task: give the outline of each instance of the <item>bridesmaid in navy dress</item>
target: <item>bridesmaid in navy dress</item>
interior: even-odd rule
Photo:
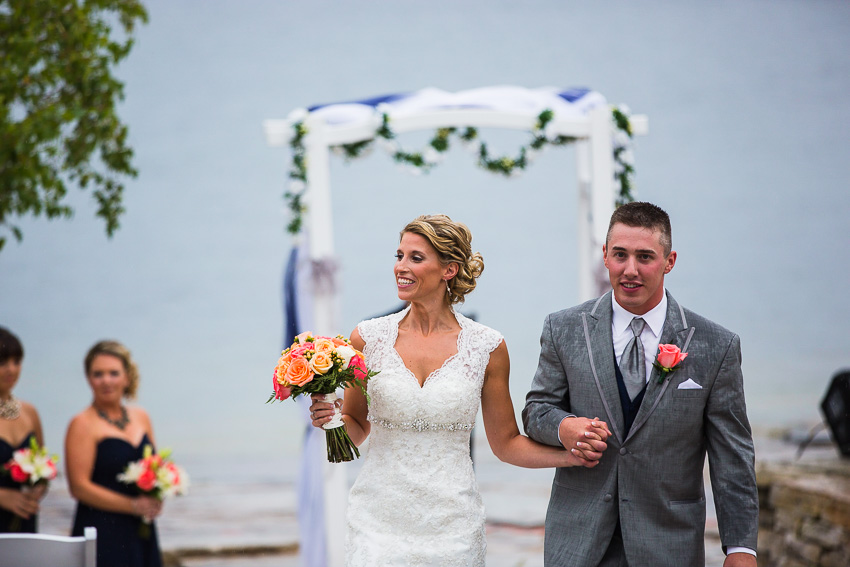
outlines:
[[[82,535],[85,526],[97,527],[97,564],[113,567],[161,567],[162,561],[154,519],[161,513],[162,503],[156,499],[138,494],[133,487],[119,482],[117,477],[129,463],[142,458],[145,445],[155,446],[150,418],[141,407],[123,405],[124,397],[134,399],[139,379],[138,371],[128,349],[116,341],[102,341],[93,346],[85,358],[85,372],[93,394],[92,404],[72,419],[68,428],[65,445],[66,469],[71,493],[78,503],[71,535]]]
[[[23,356],[23,348],[17,337],[6,329],[0,326],[0,466],[8,462],[16,450],[29,447],[31,438],[35,438],[39,445],[43,444],[42,428],[38,414],[31,404],[15,398],[12,393],[20,375]],[[46,486],[42,485],[30,490],[21,491],[22,486],[2,471],[0,475],[0,532],[26,532],[33,533],[37,531],[37,515],[40,500],[46,494]]]

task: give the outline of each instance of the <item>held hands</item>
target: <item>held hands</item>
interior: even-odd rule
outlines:
[[[4,508],[17,516],[27,520],[39,512],[39,506],[40,494],[38,495],[32,491],[25,491],[13,489],[0,489],[0,507]]]
[[[590,468],[598,465],[603,453],[607,448],[607,440],[611,434],[607,424],[596,417],[592,419],[581,417],[569,417],[562,420],[559,427],[559,437],[563,445],[571,454],[569,460],[572,466],[579,466]]]
[[[343,400],[338,398],[334,403],[323,402],[324,394],[312,394],[311,398],[313,402],[310,408],[313,427],[320,428],[331,420],[335,413],[335,408],[341,408]]]
[[[133,499],[132,503],[134,514],[142,517],[145,522],[150,522],[160,514],[162,510],[163,502],[155,498],[147,496],[139,496]]]

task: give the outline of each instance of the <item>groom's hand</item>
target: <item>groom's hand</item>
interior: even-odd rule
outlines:
[[[607,424],[597,418],[592,419],[581,417],[569,417],[562,420],[559,427],[559,438],[564,447],[571,453],[574,462],[573,466],[580,466],[591,468],[597,465],[607,447],[607,440],[611,434]]]

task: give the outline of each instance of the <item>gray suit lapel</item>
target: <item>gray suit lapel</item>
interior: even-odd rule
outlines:
[[[606,412],[605,421],[612,427],[612,432],[619,441],[623,441],[624,420],[617,386],[612,345],[613,343],[611,324],[612,318],[611,291],[598,299],[590,313],[582,313],[583,330],[588,351],[592,373],[604,407]]]
[[[661,335],[660,344],[673,344],[680,347],[681,351],[686,352],[694,332],[694,328],[688,326],[684,311],[668,292],[667,295],[668,303],[665,322]],[[658,405],[670,383],[670,375],[660,384],[658,383],[661,373],[657,368],[653,368],[646,390],[643,401],[633,424],[629,432],[628,438],[633,437],[637,431],[641,428]]]

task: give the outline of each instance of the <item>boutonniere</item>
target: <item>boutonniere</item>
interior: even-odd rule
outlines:
[[[661,384],[665,380],[668,375],[678,369],[680,364],[688,355],[688,353],[683,353],[678,346],[670,344],[661,344],[659,347],[659,352],[653,364],[653,366],[659,370],[661,374],[657,383]]]

